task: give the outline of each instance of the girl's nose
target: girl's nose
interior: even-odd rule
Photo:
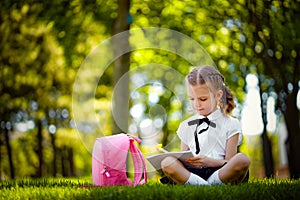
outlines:
[[[201,105],[198,99],[196,102],[195,100],[195,105],[196,107],[200,107]]]

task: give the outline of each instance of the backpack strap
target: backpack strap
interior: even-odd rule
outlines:
[[[132,156],[134,167],[134,186],[138,185],[139,184],[143,184],[147,182],[147,178],[146,163],[145,159],[140,150],[136,145],[134,142],[135,141],[139,142],[140,144],[141,140],[139,138],[131,135],[129,135],[130,143],[130,151]],[[144,175],[144,179],[142,180],[141,180],[143,175]]]

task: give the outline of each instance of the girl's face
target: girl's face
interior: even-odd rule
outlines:
[[[199,114],[205,116],[207,116],[213,112],[217,109],[218,103],[221,98],[223,93],[222,90],[218,90],[216,93],[212,93],[209,89],[206,84],[196,85],[192,85],[188,84],[188,94],[192,108]]]

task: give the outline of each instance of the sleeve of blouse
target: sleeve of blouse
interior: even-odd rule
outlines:
[[[238,144],[239,146],[242,142],[243,137],[242,134],[241,124],[239,120],[235,118],[231,118],[230,121],[230,123],[228,125],[227,140],[228,139],[236,134],[239,134]]]
[[[178,136],[183,143],[187,144],[188,140],[187,142],[186,134],[184,134],[185,130],[185,126],[183,122],[181,124],[180,122],[179,128],[178,126],[177,132],[176,132]]]

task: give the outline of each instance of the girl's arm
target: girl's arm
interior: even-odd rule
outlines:
[[[227,140],[226,144],[226,148],[225,152],[226,152],[225,156],[225,160],[227,161],[231,159],[236,153],[237,155],[237,151],[238,143],[239,133],[238,133],[234,135]]]
[[[192,158],[187,159],[186,162],[187,162],[192,165],[202,167],[200,166],[212,167],[216,167],[221,166],[226,162],[232,158],[237,152],[237,150],[238,138],[239,134],[235,134],[235,135],[231,137],[227,140],[226,147],[225,159],[223,160],[219,160],[204,156],[202,156],[198,155]]]

